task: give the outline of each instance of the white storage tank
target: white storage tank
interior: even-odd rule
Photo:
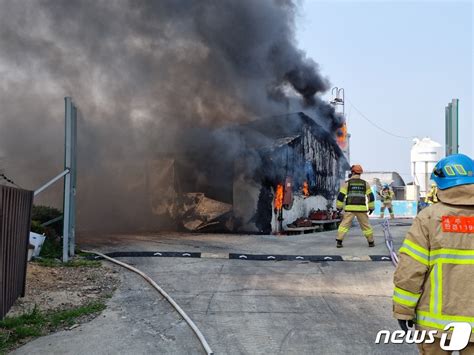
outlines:
[[[443,148],[442,145],[432,140],[428,137],[421,139],[416,138],[413,140],[414,144],[411,150],[411,172],[414,183],[420,187],[420,193],[421,197],[425,197],[430,188],[431,183],[430,176],[436,163],[444,156]]]

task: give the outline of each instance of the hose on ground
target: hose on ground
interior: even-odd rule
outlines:
[[[393,238],[390,231],[390,224],[388,219],[385,219],[383,223],[382,224],[383,231],[385,239],[385,243],[389,251],[391,260],[393,265],[396,267],[398,265],[399,259],[398,261],[398,256],[395,251],[394,249],[393,242]]]
[[[93,251],[82,250],[83,252],[97,255],[101,257],[125,268],[138,274],[144,278],[148,282],[169,302],[188,324],[198,338],[202,345],[208,355],[213,354],[213,352],[203,335],[193,321],[189,317],[171,297],[153,280],[147,275],[141,271],[127,264],[117,260],[99,252]]]

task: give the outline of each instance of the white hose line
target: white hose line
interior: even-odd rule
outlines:
[[[127,264],[110,257],[99,252],[93,251],[82,250],[83,252],[88,253],[95,254],[104,258],[114,263],[124,267],[140,275],[147,281],[168,301],[176,310],[188,324],[194,332],[199,339],[206,352],[208,355],[213,354],[213,352],[203,335],[195,324],[188,316],[172,298],[153,280],[143,272]]]
[[[388,220],[389,219],[385,219],[383,223],[381,224],[383,229],[385,239],[385,243],[390,254],[390,256],[392,263],[395,267],[397,267],[399,260],[397,255],[395,251],[394,252],[393,242],[393,238],[390,232],[390,224]]]

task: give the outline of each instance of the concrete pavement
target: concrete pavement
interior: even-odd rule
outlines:
[[[360,256],[365,255],[388,255],[381,226],[382,220],[376,219],[371,221],[374,228],[376,246],[368,249],[366,240],[363,236],[356,222],[344,240],[344,249],[335,249],[335,239],[337,232],[333,231],[287,236],[263,235],[208,234],[178,233],[174,232],[166,233],[159,233],[112,235],[89,235],[81,236],[79,240],[81,247],[88,249],[95,249],[103,252],[126,251],[170,251],[220,253],[225,252],[230,253],[312,255],[334,254]],[[405,233],[412,220],[401,219],[392,221],[391,231],[394,237],[394,246],[398,249],[402,242]]]
[[[378,345],[374,343],[377,332],[382,329],[397,330],[397,322],[391,318],[391,301],[393,266],[387,262],[350,262],[250,261],[214,259],[160,258],[120,258],[147,273],[175,299],[200,328],[216,354],[262,354],[267,353],[290,354],[416,354],[416,347],[409,345]],[[40,338],[17,350],[15,354],[84,354],[139,354],[158,353],[181,354],[202,353],[202,348],[192,332],[168,304],[137,275],[122,271],[123,283],[110,301],[108,309],[98,318],[75,329]],[[104,251],[133,250],[186,250],[264,253],[307,254],[334,254],[342,251],[346,254],[358,255],[387,253],[382,242],[380,227],[376,227],[377,247],[369,249],[357,228],[352,229],[342,249],[336,249],[334,245],[335,232],[328,232],[287,237],[218,235],[146,235],[117,238],[112,242],[104,240],[91,245]],[[392,229],[396,246],[400,244],[408,226],[399,226]]]

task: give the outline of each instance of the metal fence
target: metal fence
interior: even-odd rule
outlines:
[[[25,290],[28,246],[33,198],[33,193],[34,192],[0,185],[0,319],[2,319],[19,296],[24,296]]]

